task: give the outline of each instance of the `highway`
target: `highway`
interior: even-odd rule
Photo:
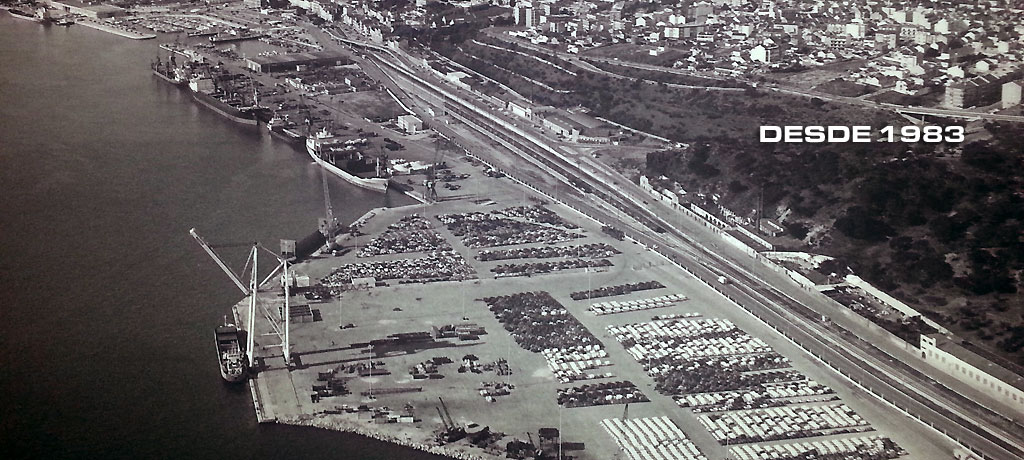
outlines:
[[[796,287],[792,283],[767,281],[744,266],[742,256],[725,257],[719,248],[710,249],[703,241],[714,241],[714,237],[697,239],[691,236],[692,228],[684,230],[677,224],[667,222],[644,202],[645,192],[616,174],[589,161],[583,162],[565,156],[543,139],[519,126],[513,120],[441,83],[405,64],[400,57],[377,45],[349,41],[374,52],[369,54],[395,85],[400,80],[415,86],[398,89],[422,98],[425,92],[446,102],[454,116],[488,136],[495,136],[527,160],[575,187],[592,190],[593,194],[563,193],[558,195],[561,201],[602,222],[624,229],[630,237],[658,251],[713,287],[820,359],[876,395],[984,456],[993,459],[1024,459],[1024,448],[1018,439],[934,392],[927,392],[913,377],[873,357],[843,335],[813,320],[809,309],[790,292]],[[723,286],[714,282],[720,272],[734,282]],[[666,232],[661,234],[650,229],[659,227]],[[748,264],[757,264],[751,259],[746,259]],[[551,196],[550,190],[539,190]]]

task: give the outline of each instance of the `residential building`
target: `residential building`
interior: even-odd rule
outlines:
[[[1024,80],[1019,80],[1017,81],[1009,82],[1002,84],[1001,97],[1001,104],[1002,108],[1009,108],[1021,104],[1022,100],[1022,88],[1024,88]]]

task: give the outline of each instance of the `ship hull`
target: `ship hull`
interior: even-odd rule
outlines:
[[[238,383],[244,381],[246,377],[246,373],[234,374],[227,373],[222,367],[221,371],[221,375],[223,380],[229,383]]]
[[[237,123],[253,125],[257,125],[258,121],[253,114],[243,112],[205,93],[193,91],[192,94],[194,99],[201,104],[223,116]]]
[[[185,85],[185,83],[173,79],[169,77],[162,72],[154,69],[153,74],[159,77],[165,81],[176,86],[180,87]]]
[[[16,18],[30,21],[46,25],[47,25],[51,22],[47,19],[41,18],[29,13],[14,9],[6,8],[10,15]]]
[[[311,147],[307,144],[307,152],[312,159],[333,174],[352,184],[362,188],[384,193],[387,189],[389,180],[384,178],[361,178],[345,171],[342,169],[328,162],[321,159]]]

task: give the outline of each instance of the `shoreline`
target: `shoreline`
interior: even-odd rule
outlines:
[[[145,40],[158,38],[156,34],[142,34],[137,32],[121,30],[111,25],[101,23],[90,19],[82,18],[75,19],[75,24],[80,25],[126,38],[137,40]]]
[[[449,449],[444,446],[431,445],[414,441],[408,438],[404,439],[400,437],[380,431],[376,431],[357,421],[344,419],[344,415],[334,416],[330,420],[331,414],[318,413],[313,415],[299,416],[275,420],[271,422],[284,425],[309,427],[322,429],[337,432],[354,434],[379,441],[436,455],[459,460],[485,460],[504,459],[504,456],[468,453],[462,450]]]

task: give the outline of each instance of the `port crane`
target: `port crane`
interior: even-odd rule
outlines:
[[[338,222],[333,213],[333,207],[331,202],[327,174],[326,169],[321,162],[320,166],[324,199],[325,201],[325,217],[320,220],[319,227],[321,232],[325,238],[325,246],[329,251],[333,243],[332,239],[337,233]]]
[[[188,232],[243,294],[249,298],[249,306],[246,318],[246,356],[250,368],[254,365],[256,325],[255,321],[258,308],[267,320],[274,334],[280,338],[283,355],[286,364],[290,364],[290,288],[289,261],[280,257],[257,242],[211,245],[193,228]],[[260,288],[275,276],[278,272],[282,272],[284,283],[284,307],[280,315],[274,315],[257,299]],[[214,248],[237,247],[251,246],[241,274],[249,273],[248,282],[243,282],[241,276],[229,267],[217,253]],[[260,282],[258,268],[258,257],[260,249],[269,253],[278,261],[278,265]]]
[[[438,197],[436,189],[437,175],[437,170],[443,162],[444,153],[451,148],[448,139],[444,138],[439,135],[434,141],[434,155],[433,160],[427,171],[427,177],[424,183],[426,189],[423,197],[432,202],[437,201]]]
[[[455,423],[451,416],[449,411],[440,395],[438,398],[440,402],[441,407],[438,411],[446,430],[442,434],[446,442],[453,442],[463,438],[466,436],[466,430]]]
[[[338,227],[338,223],[333,213],[333,207],[331,202],[328,181],[328,175],[325,167],[322,162],[318,162],[320,168],[325,206],[325,217],[321,218],[319,222],[319,228],[320,232],[325,238],[325,249],[329,251],[333,243],[332,239],[337,233]],[[300,100],[305,116],[306,133],[307,141],[314,135],[312,132],[312,118],[308,106],[305,101],[304,95],[301,95]],[[327,161],[323,156],[319,148],[318,144],[311,144],[316,146],[317,151],[313,153],[321,157],[321,161]]]

